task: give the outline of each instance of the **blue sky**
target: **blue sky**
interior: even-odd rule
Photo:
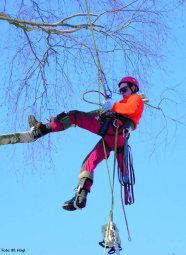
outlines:
[[[63,133],[61,132],[50,135],[52,148],[51,153],[53,161],[50,165],[48,159],[49,155],[40,141],[30,144],[9,145],[0,147],[1,162],[0,179],[0,255],[5,254],[1,249],[19,248],[24,249],[26,255],[72,254],[87,255],[103,254],[103,250],[97,243],[102,240],[101,226],[108,222],[111,203],[111,195],[105,161],[101,163],[95,171],[95,181],[88,199],[87,207],[81,211],[69,212],[62,210],[61,205],[74,195],[74,189],[77,184],[79,171],[83,160],[100,138],[88,132],[77,128],[72,128]],[[185,144],[185,125],[176,125],[175,121],[168,120],[164,129],[165,122],[161,112],[150,108],[146,106],[139,128],[131,134],[130,143],[132,148],[136,178],[135,191],[135,205],[125,207],[131,235],[132,242],[128,242],[125,223],[121,205],[118,181],[116,180],[115,192],[114,221],[118,227],[123,250],[120,254],[134,255],[138,254],[149,255],[186,255],[186,228],[185,217],[186,213],[185,184],[186,177],[185,164],[186,149]],[[176,99],[177,104],[168,101],[162,106],[165,114],[186,123],[185,103],[186,93],[185,83],[186,77],[185,23],[186,19],[185,13],[181,18],[172,20],[171,31],[174,36],[168,39],[164,52],[166,56],[163,65],[166,69],[166,73],[155,69],[151,77],[152,87],[148,92],[148,96],[152,105],[157,105],[164,87],[170,87],[177,90],[176,94],[168,91],[166,96],[172,99]],[[13,132],[6,120],[6,107],[0,106],[0,133]],[[95,109],[90,105],[86,104],[79,96],[78,109],[87,111]],[[109,159],[109,167],[111,172],[113,167],[113,155]],[[26,118],[21,125],[27,127]],[[32,152],[34,148],[35,160],[32,159]],[[179,92],[182,96],[177,96]]]

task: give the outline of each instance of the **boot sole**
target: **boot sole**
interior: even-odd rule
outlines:
[[[65,204],[63,204],[62,207],[63,209],[69,211],[73,211],[77,210],[73,205]]]

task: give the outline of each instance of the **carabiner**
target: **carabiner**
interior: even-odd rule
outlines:
[[[118,129],[119,127],[119,123],[118,119],[114,119],[113,123],[114,127]]]

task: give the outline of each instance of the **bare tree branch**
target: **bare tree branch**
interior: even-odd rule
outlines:
[[[18,93],[19,100],[15,101],[19,108],[19,101],[24,101],[24,109],[31,107],[40,109],[40,106],[47,105],[47,109],[51,109],[53,97],[55,93],[55,101],[60,105],[61,96],[65,95],[65,100],[69,95],[69,86],[73,91],[72,80],[69,75],[72,71],[79,76],[86,70],[86,75],[92,77],[94,69],[95,71],[94,80],[91,79],[93,84],[97,83],[96,71],[95,50],[90,30],[90,26],[85,6],[80,1],[74,2],[79,4],[77,10],[73,7],[72,10],[74,14],[63,7],[64,1],[60,2],[54,0],[52,7],[56,8],[54,11],[46,2],[30,0],[29,3],[22,1],[15,11],[8,8],[8,2],[1,8],[0,17],[1,22],[9,22],[13,39],[17,37],[17,41],[12,41],[12,60],[9,77],[9,83],[7,87],[7,94],[11,95],[11,100]],[[90,5],[90,15],[92,22],[93,31],[95,35],[97,47],[101,64],[108,74],[114,70],[115,66],[119,59],[122,72],[129,73],[135,75],[143,84],[147,83],[148,77],[144,81],[143,77],[147,77],[150,69],[154,63],[158,65],[161,61],[161,43],[156,43],[165,41],[166,31],[167,27],[163,19],[164,7],[158,9],[152,1],[142,0],[130,0],[124,3],[120,0],[102,2],[98,5]],[[14,72],[14,66],[19,66],[18,72]],[[25,100],[25,96],[30,98]]]
[[[3,20],[7,21],[11,24],[21,28],[27,31],[37,30],[41,30],[46,32],[49,33],[63,34],[64,33],[72,33],[84,28],[88,29],[89,25],[90,24],[73,25],[65,23],[63,22],[66,20],[71,19],[75,17],[83,16],[87,16],[88,14],[84,13],[80,13],[72,15],[68,17],[62,19],[55,23],[48,23],[31,21],[12,18],[8,15],[4,13],[0,12],[0,20]],[[71,30],[60,30],[45,28],[45,29],[42,27],[61,27],[59,26],[75,28]],[[99,25],[94,25],[94,26],[99,27],[104,27]],[[92,16],[98,16],[95,14],[90,14]],[[27,26],[25,25],[29,25],[29,27]]]

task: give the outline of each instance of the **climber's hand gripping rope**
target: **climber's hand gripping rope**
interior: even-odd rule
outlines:
[[[113,104],[109,101],[104,101],[104,103],[102,105],[101,110],[101,114],[103,114],[107,112],[108,111],[112,110]]]

